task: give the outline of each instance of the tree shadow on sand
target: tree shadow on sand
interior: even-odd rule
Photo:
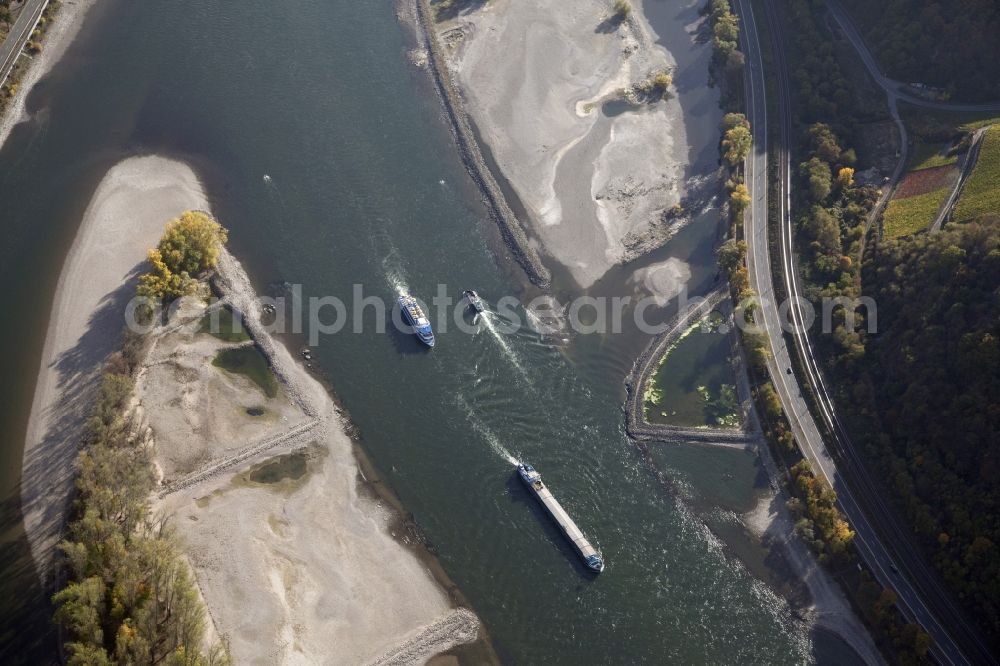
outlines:
[[[596,26],[594,32],[598,34],[610,34],[617,31],[627,19],[627,17],[617,13],[604,19]]]
[[[436,21],[443,21],[455,18],[461,15],[469,14],[479,9],[490,0],[432,0],[431,7]]]
[[[54,370],[56,386],[52,405],[43,405],[44,413],[35,416],[42,418],[42,440],[25,449],[21,483],[22,512],[25,520],[24,529],[36,557],[43,561],[46,574],[45,587],[50,587],[52,557],[64,526],[67,508],[72,496],[75,458],[81,441],[83,423],[90,412],[105,362],[111,354],[120,348],[126,306],[134,294],[138,276],[147,266],[141,261],[131,271],[122,285],[104,296],[88,320],[86,329],[74,346],[61,353],[46,370]]]

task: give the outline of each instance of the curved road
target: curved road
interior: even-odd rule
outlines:
[[[913,105],[934,110],[957,112],[1000,112],[1000,101],[973,104],[945,102],[925,99],[906,92],[906,84],[897,81],[884,74],[853,21],[844,9],[834,0],[827,0],[826,4],[830,13],[854,48],[874,81],[886,92],[888,106],[900,136],[900,156],[890,180],[869,216],[866,225],[866,233],[862,240],[862,252],[868,231],[888,201],[905,169],[909,142],[906,129],[898,111],[898,105],[900,101]]]
[[[987,112],[1000,111],[1000,101],[980,103],[961,103],[945,102],[925,99],[906,92],[906,84],[897,81],[884,74],[853,21],[844,9],[834,0],[826,0],[827,8],[855,49],[877,84],[884,89],[891,98],[917,106],[945,111],[970,112]]]
[[[895,589],[899,597],[898,605],[907,617],[921,625],[934,639],[934,653],[943,664],[965,664],[971,662],[950,634],[953,618],[946,614],[948,625],[939,618],[939,603],[929,604],[925,599],[927,588],[917,589],[920,577],[911,572],[912,562],[889,550],[870,520],[866,508],[862,507],[838,470],[792,371],[790,354],[783,335],[782,319],[774,293],[768,243],[767,216],[767,115],[763,66],[756,24],[749,0],[735,0],[736,9],[743,18],[742,38],[747,57],[746,79],[747,113],[754,130],[754,142],[746,163],[748,187],[753,201],[744,220],[745,239],[748,245],[747,262],[751,285],[760,298],[763,328],[768,337],[771,354],[768,369],[795,436],[815,472],[827,480],[838,495],[838,502],[856,532],[855,543],[860,554],[881,584]],[[842,439],[843,432],[805,334],[793,335],[803,352],[807,374],[819,397],[820,409],[841,454],[854,451]],[[789,190],[790,159],[786,150],[781,156],[782,192],[782,258],[788,293],[794,295],[799,292],[793,264]],[[791,308],[793,330],[804,331],[801,311],[797,305]],[[863,468],[852,454],[846,458],[853,475]],[[783,99],[787,94],[787,82],[778,77]],[[788,115],[783,113],[782,125],[787,131]],[[979,651],[975,650],[976,662],[981,661]],[[876,496],[876,508],[884,506]],[[993,660],[987,650],[986,660]]]

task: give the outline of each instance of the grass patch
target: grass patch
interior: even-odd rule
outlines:
[[[933,191],[918,195],[890,201],[885,212],[883,226],[885,238],[895,238],[910,235],[927,230],[933,222],[941,206],[948,195],[950,187],[943,187]]]
[[[987,214],[1000,212],[1000,125],[995,125],[987,131],[982,144],[978,161],[963,188],[959,200],[956,204],[954,218],[956,222],[965,222],[977,219]]]
[[[210,334],[219,339],[227,342],[236,343],[248,341],[250,337],[245,330],[240,319],[236,317],[232,310],[228,307],[223,307],[206,314],[200,321],[198,332]]]
[[[948,148],[951,143],[932,143],[918,142],[915,147],[914,153],[910,165],[910,170],[915,171],[953,164],[957,162],[958,155],[949,155],[944,153]]]
[[[244,346],[221,350],[212,361],[213,365],[233,374],[244,375],[260,387],[267,396],[272,398],[276,396],[278,391],[277,381],[265,357],[255,346]]]

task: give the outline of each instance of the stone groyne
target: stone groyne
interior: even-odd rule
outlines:
[[[625,402],[626,430],[630,437],[637,440],[692,442],[745,446],[753,444],[758,439],[752,428],[697,428],[648,423],[644,416],[644,398],[653,373],[669,347],[677,341],[689,327],[723,304],[728,297],[728,288],[724,285],[715,289],[705,297],[678,314],[669,324],[664,332],[654,337],[636,360],[626,380],[627,397]],[[737,385],[741,404],[745,403],[744,396],[746,390],[739,376],[739,368],[734,368],[737,372]],[[752,420],[744,408],[742,416],[745,425]]]
[[[485,160],[464,108],[461,93],[451,78],[446,60],[433,25],[433,12],[427,0],[414,0],[417,37],[428,56],[427,66],[443,104],[444,109],[455,137],[460,156],[474,182],[479,187],[491,216],[497,224],[506,245],[533,284],[542,288],[548,287],[551,280],[550,272],[542,263],[536,250],[530,243],[522,225],[510,207],[500,187]]]

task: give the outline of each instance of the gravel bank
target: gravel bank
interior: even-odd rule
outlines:
[[[715,162],[696,164],[707,146],[714,147],[719,114],[716,95],[707,90],[709,45],[699,43],[697,3],[689,3],[661,20],[669,32],[660,40],[637,1],[627,22],[611,21],[611,3],[604,0],[513,2],[509,0],[493,0],[438,26],[438,33],[469,113],[502,172],[526,208],[531,232],[540,239],[546,252],[568,268],[581,287],[589,287],[615,265],[629,261],[663,244],[683,226],[716,190]],[[621,91],[646,81],[652,73],[672,70],[676,82],[663,100],[630,104],[623,101]]]
[[[542,263],[536,249],[530,242],[520,221],[511,209],[494,176],[486,164],[464,108],[461,94],[454,83],[433,25],[432,12],[428,5],[428,0],[414,0],[413,14],[408,17],[415,25],[418,39],[426,57],[420,59],[421,64],[427,67],[435,84],[454,134],[460,156],[474,182],[478,185],[492,217],[498,225],[507,246],[532,283],[543,288],[549,285],[551,278],[550,272]]]
[[[279,380],[280,394],[267,400],[251,380],[216,369],[210,362],[219,349],[235,346],[186,327],[171,327],[156,338],[137,385],[137,396],[154,432],[160,466],[168,475],[178,470],[175,447],[200,450],[199,466],[161,490],[155,508],[173,516],[219,635],[226,637],[237,664],[359,663],[400,664],[423,663],[436,654],[477,639],[479,622],[471,611],[458,607],[410,545],[395,509],[361,491],[362,481],[345,422],[328,393],[260,324],[261,310],[257,295],[240,263],[224,250],[212,286],[242,317],[244,325]],[[282,465],[291,457],[303,461],[298,476],[262,482],[253,471]],[[249,415],[246,406],[262,404],[263,415]],[[202,405],[212,404],[210,428]]]

